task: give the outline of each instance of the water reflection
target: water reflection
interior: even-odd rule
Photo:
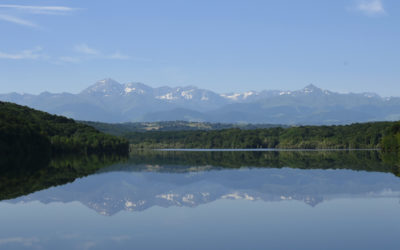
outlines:
[[[399,167],[384,162],[378,151],[344,152],[162,152],[148,151],[137,153],[131,156],[130,160],[104,168],[99,165],[63,164],[61,168],[55,167],[51,170],[46,170],[34,184],[42,189],[55,183],[68,182],[79,176],[84,176],[97,171],[97,173],[88,177],[76,180],[69,184],[44,190],[33,194],[8,201],[12,203],[39,201],[46,204],[53,202],[61,202],[65,203],[77,201],[103,215],[113,215],[121,211],[142,211],[155,206],[162,207],[194,207],[220,200],[240,200],[273,202],[291,200],[300,201],[313,207],[325,201],[342,198],[355,198],[400,197],[400,180],[397,176]],[[62,168],[63,172],[54,172]],[[10,194],[4,195],[1,197],[10,197]],[[35,180],[32,175],[28,180]],[[70,168],[66,166],[81,166]]]
[[[180,172],[201,171],[207,169],[236,168],[247,167],[274,168],[279,168],[286,167],[302,169],[348,169],[360,171],[367,171],[392,173],[399,176],[400,170],[400,161],[397,154],[383,154],[379,151],[371,150],[373,151],[312,151],[278,151],[262,152],[258,151],[252,152],[245,151],[241,152],[236,151],[228,152],[198,152],[166,151],[139,151],[133,153],[127,164],[114,166],[106,170],[113,171],[119,170],[126,171],[130,169],[135,171],[144,170],[141,165],[146,165],[155,166],[156,169],[147,169],[147,171],[166,172]],[[158,165],[163,167],[157,169]]]
[[[10,199],[14,198],[51,187],[61,185],[72,182],[76,179],[96,173],[97,171],[114,163],[123,161],[128,158],[126,156],[114,155],[76,155],[74,156],[64,156],[51,159],[32,156],[27,156],[26,158],[20,157],[6,163],[0,165],[0,200]]]
[[[0,168],[0,198],[9,200],[0,201],[0,249],[196,249],[393,249],[398,249],[396,238],[400,229],[399,205],[400,181],[398,177],[397,156],[383,156],[378,152],[201,152],[157,152],[150,151],[133,154],[129,160],[117,157],[90,157],[55,159],[37,165],[17,164],[18,168]]]

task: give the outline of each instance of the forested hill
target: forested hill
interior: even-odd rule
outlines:
[[[127,153],[129,149],[128,142],[124,139],[105,134],[88,125],[78,123],[71,119],[61,116],[53,115],[15,104],[6,102],[0,102],[0,153],[3,159],[11,155],[32,155],[36,154],[45,155],[71,153]]]
[[[128,133],[124,135],[130,142],[133,149],[138,148],[282,148],[305,149],[373,149],[382,148],[387,151],[396,151],[400,149],[400,127],[398,122],[375,122],[371,123],[363,123],[340,126],[304,126],[285,128],[278,127],[276,128],[247,130],[235,129],[216,130],[206,131],[168,131],[164,132],[160,131]]]

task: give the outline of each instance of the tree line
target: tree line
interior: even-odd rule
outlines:
[[[136,122],[114,123],[115,124],[108,123],[89,121],[78,121],[84,124],[91,126],[105,133],[120,136],[128,133],[135,132],[158,131],[169,131],[202,130],[218,130],[234,128],[247,129],[267,128],[278,127],[288,127],[287,125],[275,124],[264,124],[230,123],[222,123],[200,122],[178,121],[171,121],[149,122]]]
[[[382,140],[382,147],[384,151],[391,152],[400,152],[400,122],[395,122],[390,128]]]
[[[123,137],[127,138],[131,144],[131,149],[150,148],[203,148],[207,149],[218,148],[280,148],[303,149],[375,149],[382,148],[388,151],[392,150],[396,150],[400,148],[400,123],[396,122],[372,122],[368,123],[359,123],[348,125],[316,126],[300,126],[285,128],[279,127],[263,129],[257,129],[245,130],[236,128],[219,130],[199,131],[161,131],[133,132],[124,134]]]

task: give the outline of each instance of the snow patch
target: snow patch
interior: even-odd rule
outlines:
[[[225,94],[221,94],[220,96],[228,99],[234,100],[238,100],[238,98],[239,98],[241,94],[237,93],[230,95]]]
[[[243,198],[237,193],[233,193],[231,194],[227,194],[222,196],[221,198],[224,199],[228,199],[226,198],[232,199],[236,199],[234,200],[241,199]]]
[[[245,194],[241,195],[237,192],[234,193],[225,195],[220,198],[225,199],[234,199],[236,200],[241,199],[253,201],[257,199],[256,198],[247,194],[248,193],[243,193]]]
[[[129,93],[135,90],[137,88],[132,88],[126,87],[125,90],[126,93]]]
[[[192,99],[193,97],[194,96],[190,93],[194,91],[192,90],[188,90],[190,91],[183,91],[181,92],[181,96],[185,98],[186,99]]]
[[[136,207],[136,204],[131,202],[132,201],[126,201],[125,203],[125,207],[129,208],[130,207]]]
[[[246,92],[243,94],[243,98],[245,99],[250,96],[256,94],[252,91],[248,91],[250,92]]]
[[[193,202],[194,196],[193,194],[188,194],[184,196],[183,195],[182,200],[183,202],[192,204],[193,205],[195,204],[194,200]]]
[[[202,101],[207,101],[210,99],[206,96],[204,94],[201,98]]]
[[[173,93],[167,93],[167,94],[160,96],[156,96],[157,99],[172,100],[177,99],[177,97],[175,97],[174,98]]]
[[[130,93],[131,92],[139,93],[140,94],[144,94],[145,92],[144,90],[135,88],[127,87],[126,86],[125,90],[124,90],[126,94]]]
[[[156,195],[156,199],[157,198],[165,199],[169,201],[173,201],[174,199],[174,197],[178,197],[178,195],[176,194],[163,194],[159,195]]]

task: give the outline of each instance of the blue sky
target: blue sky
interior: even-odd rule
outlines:
[[[384,96],[400,95],[400,0],[250,0],[242,1],[228,0],[199,1],[183,0],[148,0],[144,1],[126,0],[72,0],[66,1],[18,0],[12,1],[0,0],[0,93],[14,92],[37,93],[44,91],[76,93],[98,80],[110,77],[120,82],[139,81],[154,87],[166,85],[175,86],[192,85],[220,92],[230,92],[269,89],[299,89],[311,83],[322,88],[342,92],[375,92]]]

